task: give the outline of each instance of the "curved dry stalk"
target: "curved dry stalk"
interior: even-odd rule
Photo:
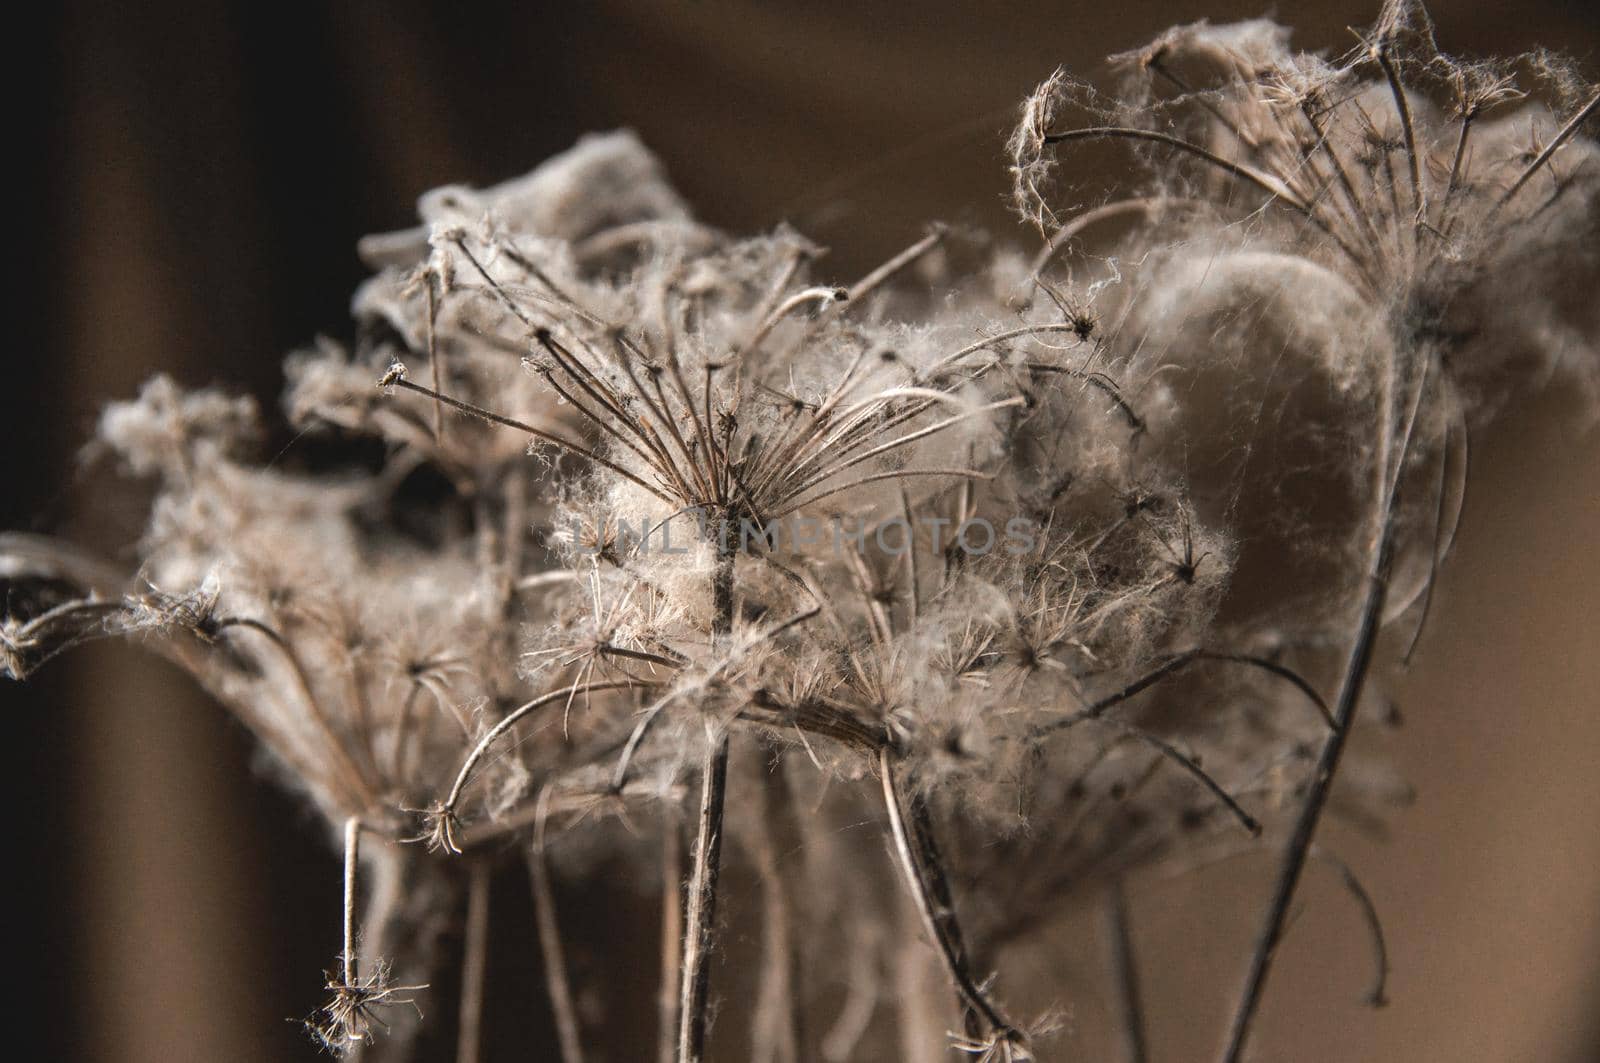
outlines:
[[[915,815],[909,817],[893,768],[892,751],[886,747],[879,751],[878,764],[884,800],[899,863],[925,927],[965,1007],[986,1026],[984,1043],[1004,1043],[1026,1048],[1026,1036],[1005,1018],[970,971],[942,869],[932,852],[925,824]]]
[[[943,357],[920,374],[923,379],[935,377],[972,354],[1021,337],[1062,333],[1075,333],[1079,327],[1075,322],[1053,322],[1008,329],[974,342]]]
[[[1458,458],[1452,461],[1452,454],[1456,449],[1450,445],[1458,428],[1454,423],[1447,428],[1440,459],[1440,475],[1433,524],[1432,543],[1429,556],[1429,569],[1416,622],[1405,650],[1399,658],[1402,665],[1410,665],[1430,617],[1439,571],[1451,547],[1459,522],[1465,491],[1468,449],[1466,424],[1462,422],[1459,426],[1461,441]],[[1449,518],[1445,512],[1454,498],[1456,511]],[[1453,489],[1450,477],[1453,465],[1455,473]]]
[[[1326,235],[1358,270],[1365,271],[1365,261],[1318,209],[1319,199],[1304,199],[1279,177],[1241,162],[1223,157],[1203,146],[1170,134],[1133,127],[1113,126],[1095,126],[1046,135],[1043,139],[1044,145],[1079,140],[1104,139],[1121,139],[1151,142],[1174,148],[1193,156],[1222,171],[1257,188],[1271,197],[1282,202]]]
[[[435,400],[458,411],[497,425],[512,428],[570,452],[616,473],[663,501],[672,502],[667,494],[621,466],[603,457],[590,448],[556,434],[510,417],[504,416],[406,380],[404,364],[396,362],[380,379],[379,386],[383,388],[398,388],[416,393]]]
[[[1243,163],[1225,158],[1202,146],[1173,135],[1132,127],[1110,126],[1095,126],[1044,135],[1042,142],[1047,145],[1087,139],[1118,139],[1141,140],[1169,146],[1194,156],[1238,178],[1244,180],[1308,217],[1314,217],[1314,210],[1277,177]]]
[[[840,410],[814,414],[811,435],[798,447],[753,482],[763,498],[772,498],[767,508],[776,508],[849,468],[935,434],[988,412],[1020,404],[1020,397],[972,409],[951,393],[926,387],[911,386],[885,389]],[[869,448],[865,453],[858,449],[918,416],[940,402],[965,408],[958,414]],[[890,415],[893,401],[903,399],[913,400],[904,410]]]
[[[640,745],[664,710],[673,702],[688,695],[686,691],[674,689],[640,712],[640,722],[635,725],[623,747],[613,772],[611,786],[612,792],[620,792],[627,780],[628,771]],[[752,649],[775,639],[791,629],[808,621],[820,613],[820,606],[802,611],[767,629],[723,656],[706,676],[707,680],[714,678],[733,665]],[[731,566],[726,575],[719,575],[716,580],[718,586],[726,586],[731,596]],[[731,615],[731,597],[727,605]],[[719,542],[727,540],[719,536]],[[726,559],[731,562],[731,555]]]
[[[930,468],[926,469],[901,469],[854,478],[791,503],[771,515],[773,519],[780,519],[813,505],[823,500],[868,484],[889,481],[897,481],[922,476],[956,477],[968,480],[990,480],[996,477],[994,473],[968,468]]]
[[[1163,740],[1141,729],[1133,727],[1113,718],[1101,722],[1108,723],[1123,736],[1141,742],[1181,768],[1214,795],[1240,823],[1252,837],[1259,836],[1262,830],[1261,823],[1243,809],[1236,799],[1194,760]]]
[[[1032,261],[1028,280],[1029,284],[1036,284],[1051,260],[1064,249],[1072,239],[1087,229],[1104,221],[1128,214],[1152,215],[1174,206],[1197,207],[1205,206],[1204,201],[1170,196],[1149,196],[1124,198],[1085,210],[1060,226]]]
[[[437,820],[432,835],[432,845],[445,851],[459,854],[463,851],[455,837],[458,821],[457,810],[463,793],[470,780],[473,770],[496,742],[526,717],[539,709],[576,695],[645,687],[653,684],[634,679],[579,683],[544,694],[525,703],[505,716],[481,738],[469,753],[458,772],[446,799],[428,813]]]
[[[787,316],[813,303],[823,308],[835,303],[847,302],[852,296],[849,290],[832,286],[816,286],[799,291],[781,302],[761,320],[751,337],[741,348],[734,358],[736,374],[741,371],[743,362],[750,354],[754,353],[771,333]]]
[[[1352,868],[1342,859],[1321,846],[1313,845],[1311,857],[1327,864],[1338,874],[1345,889],[1356,903],[1368,928],[1373,947],[1375,970],[1373,983],[1365,996],[1365,1002],[1376,1009],[1388,1005],[1387,986],[1389,970],[1388,951],[1385,933],[1375,902]]]
[[[665,793],[654,781],[630,786],[621,795],[596,789],[585,770],[595,765],[590,761],[577,766],[560,777],[563,782],[582,772],[586,777],[569,789],[554,788],[548,813],[552,815],[570,815],[578,819],[604,811],[623,817],[629,800],[637,800],[639,804],[653,807],[663,800],[678,799],[683,793],[679,786],[670,786]],[[449,833],[457,851],[470,855],[514,842],[523,832],[536,824],[538,817],[537,802],[526,801],[496,819],[478,821],[465,828],[452,819]],[[436,840],[435,848],[442,848],[439,837],[445,829],[436,822],[427,836],[397,839],[402,842]],[[421,811],[437,820],[445,817],[436,809]]]
[[[815,473],[798,485],[788,489],[786,493],[778,497],[771,508],[782,507],[835,476],[862,463],[926,438],[971,419],[989,413],[1021,405],[1025,402],[1020,396],[983,405],[941,420],[850,456],[823,470]],[[897,475],[911,475],[917,470],[898,470]],[[950,475],[971,475],[971,470],[960,470]],[[940,393],[933,393],[944,399],[948,397]]]
[[[1305,679],[1288,667],[1262,657],[1197,649],[1191,649],[1174,655],[1120,689],[1063,718],[1036,726],[1029,734],[1030,739],[1036,741],[1085,722],[1103,717],[1107,712],[1198,661],[1240,664],[1265,671],[1290,683],[1313,705],[1330,731],[1337,729],[1336,718],[1320,695]]]
[[[350,791],[347,800],[352,800],[352,806],[367,811],[380,806],[373,778],[368,773],[369,765],[358,764],[342,741],[331,720],[316,698],[310,680],[298,655],[286,639],[271,626],[254,618],[240,617],[227,617],[213,621],[210,631],[218,633],[235,628],[252,631],[266,638],[279,652],[288,665],[298,693],[303,701],[309,718],[326,743],[326,752],[344,773],[329,779],[330,784]]]
[[[649,732],[666,707],[683,695],[676,691],[670,691],[642,711],[639,723],[635,725],[624,744],[613,772],[611,783],[611,792],[620,792],[626,783],[629,769],[638,749]]]
[[[1414,125],[1404,86],[1389,51],[1387,43],[1370,46],[1370,55],[1379,65],[1389,85],[1397,114],[1400,121],[1408,165],[1414,212],[1414,225],[1419,226],[1425,221],[1427,212],[1427,198],[1422,178]]]
[[[1313,844],[1309,852],[1309,859],[1324,864],[1338,875],[1345,890],[1357,904],[1372,945],[1374,968],[1372,985],[1364,995],[1364,1002],[1376,1009],[1388,1005],[1387,984],[1389,969],[1387,939],[1375,901],[1347,862],[1321,845]],[[1193,874],[1223,863],[1259,854],[1261,846],[1252,844],[1247,846],[1233,845],[1171,866],[1164,870],[1161,877],[1167,879]]]
[[[18,625],[8,615],[0,626],[0,674],[20,681],[59,654],[95,636],[93,629],[98,623],[101,627],[100,634],[109,636],[112,632],[104,629],[104,620],[127,608],[122,602],[88,598],[61,603]],[[42,647],[45,651],[37,657],[30,656]]]
[[[127,574],[90,552],[48,537],[24,532],[0,531],[0,579],[8,581],[54,581],[70,585],[80,597],[113,599],[121,595],[127,584]]]
[[[1040,363],[1028,362],[1025,367],[1030,373],[1059,375],[1082,381],[1084,387],[1094,387],[1110,398],[1114,406],[1123,416],[1135,435],[1145,430],[1146,422],[1123,396],[1117,383],[1104,373]]]

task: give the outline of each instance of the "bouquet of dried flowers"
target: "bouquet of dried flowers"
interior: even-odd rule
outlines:
[[[248,726],[345,847],[343,938],[312,1033],[331,1052],[406,1053],[460,885],[469,897],[459,1039],[464,1059],[477,1057],[490,868],[511,853],[527,861],[561,1058],[583,1059],[586,1037],[562,953],[552,877],[618,855],[662,886],[660,1059],[703,1058],[715,985],[725,850],[760,881],[760,952],[743,1029],[752,1059],[943,1058],[953,1046],[981,1060],[1029,1060],[1055,1037],[1060,987],[1008,985],[1006,962],[1076,903],[1120,894],[1129,874],[1271,846],[1280,866],[1223,1057],[1242,1053],[1299,879],[1311,859],[1333,866],[1375,933],[1378,1004],[1387,962],[1375,909],[1352,870],[1313,842],[1337,775],[1348,811],[1369,815],[1406,794],[1380,757],[1351,751],[1380,658],[1411,653],[1459,518],[1472,430],[1544,380],[1595,387],[1598,148],[1581,134],[1600,97],[1552,55],[1467,63],[1439,52],[1420,6],[1393,2],[1347,56],[1297,54],[1273,22],[1184,26],[1113,60],[1114,93],[1057,71],[1027,100],[1010,146],[1016,208],[1043,240],[1035,257],[974,249],[939,227],[851,284],[823,280],[821,250],[790,229],[739,239],[701,225],[631,133],[593,136],[524,177],[487,190],[445,187],[422,198],[420,228],[363,242],[376,274],[356,295],[357,341],[291,355],[284,406],[290,425],[381,456],[335,476],[254,461],[255,405],[160,378],[103,414],[96,441],[159,486],[132,574],[57,542],[13,535],[0,540],[4,667],[16,679],[84,639],[134,637],[178,662]],[[1072,181],[1077,151],[1120,142],[1138,164],[1110,195]],[[1135,973],[1122,963],[1129,1053],[1142,1058]],[[841,840],[860,823],[882,832],[877,850]]]

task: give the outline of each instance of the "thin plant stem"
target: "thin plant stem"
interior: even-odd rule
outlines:
[[[965,1007],[988,1028],[986,1033],[1015,1041],[1021,1041],[1021,1035],[989,999],[985,991],[969,969],[966,951],[960,938],[946,879],[931,852],[925,825],[912,809],[910,816],[895,776],[891,749],[885,747],[879,751],[878,763],[884,798],[898,861],[927,931]]]
[[[1313,845],[1311,857],[1327,864],[1340,876],[1341,882],[1357,905],[1368,928],[1374,951],[1374,982],[1365,997],[1365,1002],[1373,1008],[1382,1008],[1388,1004],[1387,985],[1389,966],[1387,942],[1375,902],[1352,868],[1342,859],[1320,846]]]
[[[1144,63],[1148,68],[1196,103],[1217,121],[1244,146],[1252,151],[1259,151],[1260,143],[1243,129],[1209,98],[1208,93],[1196,91],[1186,80],[1166,67],[1159,57],[1152,57]]]
[[[545,845],[545,829],[551,788],[545,786],[538,800],[538,816],[527,861],[546,986],[563,1063],[583,1063],[581,1028],[575,1007],[560,934],[560,927]]]
[[[1434,364],[1431,356],[1423,363],[1402,424],[1396,425],[1396,387],[1401,383],[1399,367],[1391,363],[1384,375],[1378,456],[1375,469],[1374,543],[1359,620],[1342,676],[1334,710],[1334,729],[1324,743],[1309,784],[1309,788],[1281,858],[1278,875],[1254,947],[1221,1058],[1224,1063],[1238,1063],[1243,1054],[1313,841],[1345,751],[1376,648],[1388,595],[1398,523],[1396,517],[1401,483],[1412,436]]]
[[[1146,1063],[1148,1056],[1141,983],[1132,937],[1130,915],[1124,882],[1119,879],[1107,893],[1106,923],[1110,944],[1110,954],[1117,996],[1116,1000],[1123,1041],[1123,1058],[1126,1063]]]
[[[1570,119],[1537,157],[1527,167],[1496,204],[1497,211],[1513,198],[1524,186],[1577,131],[1586,120],[1600,108],[1600,90]]]
[[[657,1063],[674,1063],[677,1039],[679,988],[684,917],[684,874],[685,854],[681,818],[676,808],[669,807],[662,828],[661,973],[658,1000],[658,1034]]]
[[[1397,68],[1389,53],[1387,44],[1372,47],[1373,57],[1380,66],[1389,85],[1401,126],[1407,158],[1414,212],[1414,225],[1419,225],[1426,219],[1427,211],[1426,195],[1421,173],[1414,126],[1407,96]]]
[[[775,506],[783,506],[835,476],[862,463],[883,455],[981,415],[1021,405],[1024,401],[1019,397],[984,405],[952,416],[915,430],[845,458],[828,467],[811,473],[807,479],[790,488],[776,500]],[[939,399],[953,401],[941,393],[929,393],[939,395]],[[876,398],[869,402],[877,403]]]
[[[852,285],[845,304],[847,308],[860,305],[862,299],[937,247],[945,238],[947,231],[944,226],[935,226],[927,235],[897,254]]]
[[[1071,715],[1036,726],[1030,737],[1036,740],[1062,730],[1069,729],[1089,720],[1099,719],[1112,709],[1186,668],[1195,661],[1204,661],[1239,664],[1263,670],[1290,683],[1311,702],[1330,731],[1336,728],[1335,717],[1322,698],[1306,680],[1291,669],[1268,659],[1251,655],[1192,649],[1175,654],[1117,691],[1097,700]]]
[[[410,684],[406,695],[401,702],[394,737],[390,760],[390,774],[392,778],[398,779],[403,777],[411,759],[408,755],[410,739],[415,721],[415,710],[418,697],[427,688],[420,682],[413,680]]]
[[[1307,201],[1298,195],[1285,183],[1273,174],[1219,155],[1200,145],[1166,133],[1130,127],[1098,126],[1045,135],[1044,144],[1050,144],[1089,139],[1124,139],[1157,143],[1183,151],[1257,188],[1286,205],[1329,236],[1352,263],[1359,265],[1362,259],[1316,208],[1316,201]]]
[[[492,873],[492,865],[488,858],[482,857],[470,861],[457,1046],[456,1063],[479,1063],[481,1056],[483,1010],[486,984],[489,941],[489,908]]]
[[[692,867],[688,890],[680,976],[680,996],[677,1063],[698,1063],[703,1058],[708,1017],[709,952],[713,942],[717,909],[729,745],[728,734],[721,735],[708,748],[701,767],[702,783],[698,831],[692,854]]]
[[[1364,1002],[1376,1008],[1388,1005],[1387,984],[1389,970],[1387,942],[1376,903],[1353,870],[1343,859],[1319,844],[1313,844],[1308,857],[1324,864],[1338,875],[1345,890],[1357,904],[1372,945],[1374,964],[1373,983],[1364,996]],[[1259,846],[1252,844],[1243,846],[1233,846],[1173,865],[1162,873],[1162,878],[1174,878],[1196,873],[1211,867],[1260,854]]]
[[[430,270],[425,277],[426,308],[426,340],[433,390],[443,393],[442,368],[438,352],[436,331],[438,307],[438,296],[434,274]],[[433,429],[436,444],[442,443],[444,428],[442,403],[436,400],[434,406]]]
[[[1466,155],[1471,128],[1476,115],[1475,111],[1469,110],[1461,116],[1456,144],[1443,198],[1442,216],[1447,209],[1457,189]],[[1453,218],[1444,216],[1446,222],[1453,222]]]
[[[1052,259],[1064,249],[1071,240],[1087,229],[1103,221],[1131,214],[1154,216],[1171,207],[1194,207],[1202,205],[1203,201],[1178,197],[1151,196],[1120,199],[1083,211],[1061,226],[1049,239],[1033,260],[1030,268],[1029,283],[1036,284]]]
[[[333,785],[350,790],[352,798],[361,809],[371,809],[379,804],[374,784],[365,766],[356,762],[335,729],[331,720],[318,701],[300,657],[285,638],[270,626],[252,618],[233,617],[214,621],[213,630],[219,632],[232,628],[248,629],[265,637],[282,655],[294,677],[297,689],[305,704],[308,715],[326,743],[326,751],[344,771],[344,775],[330,780]]]
[[[682,958],[680,970],[680,1004],[676,1063],[698,1063],[703,1058],[708,1020],[709,954],[714,943],[717,908],[730,737],[726,730],[712,739],[702,761],[700,806],[685,913]],[[721,520],[712,528],[717,556],[712,582],[714,609],[712,638],[725,638],[732,631],[734,556],[727,541],[725,520]]]
[[[1086,371],[1064,366],[1029,362],[1025,367],[1033,375],[1059,375],[1081,380],[1085,388],[1094,387],[1111,399],[1113,405],[1124,418],[1135,434],[1145,430],[1146,422],[1122,395],[1116,383],[1103,373]]]
[[[752,1063],[798,1063],[800,1056],[800,1035],[796,1003],[800,985],[797,972],[793,903],[780,865],[782,840],[791,838],[781,759],[759,794],[761,827],[751,839],[750,848],[760,878],[763,912],[761,971],[752,1031]]]
[[[850,294],[847,290],[831,287],[811,287],[791,295],[768,314],[739,352],[735,359],[736,375],[746,357],[757,350],[771,332],[788,315],[812,303],[825,307],[834,302],[847,300]]]
[[[855,1057],[855,1050],[865,1035],[879,1001],[882,977],[880,927],[869,928],[857,926],[850,946],[852,950],[846,969],[848,973],[847,995],[838,1010],[835,1020],[822,1038],[820,1046],[821,1057],[829,1063],[842,1063]]]
[[[1190,757],[1184,754],[1170,744],[1144,731],[1125,724],[1118,720],[1112,719],[1106,721],[1127,738],[1138,741],[1152,748],[1163,757],[1179,766],[1217,798],[1239,822],[1250,835],[1258,836],[1262,829],[1260,822],[1243,809],[1236,799]]]
[[[341,981],[345,987],[354,987],[358,984],[359,972],[355,941],[357,869],[359,858],[360,820],[356,817],[349,817],[344,825],[343,910],[341,963]]]
[[[1300,111],[1315,135],[1317,146],[1329,159],[1339,186],[1345,197],[1345,204],[1349,212],[1362,226],[1374,248],[1381,242],[1381,237],[1368,212],[1363,207],[1363,200],[1357,193],[1347,167],[1335,144],[1330,138],[1310,100],[1305,100],[1301,102]]]
[[[1071,130],[1047,135],[1043,139],[1045,145],[1085,139],[1119,139],[1142,140],[1169,146],[1193,155],[1234,176],[1250,183],[1308,217],[1314,216],[1311,207],[1275,176],[1245,164],[1227,159],[1199,145],[1165,133],[1130,127],[1099,126]]]
[[[447,812],[455,810],[476,766],[499,739],[508,731],[532,712],[577,694],[634,688],[648,684],[632,679],[579,683],[542,695],[524,704],[506,715],[480,739],[461,766],[443,807]]]
[[[404,377],[403,368],[397,366],[389,370],[379,383],[383,386],[400,388],[431,398],[452,408],[490,423],[515,429],[607,468],[642,488],[661,500],[670,503],[671,499],[659,489],[628,470],[603,457],[590,448],[524,422],[504,416],[411,382]]]
[[[926,927],[920,904],[908,893],[902,892],[898,898],[891,933],[894,937],[891,977],[893,1001],[896,1013],[898,1058],[905,1063],[947,1063],[952,1055],[948,1038],[947,987],[937,971],[938,961],[929,955],[926,944],[920,940],[919,927]]]
[[[1222,1057],[1223,1063],[1238,1063],[1244,1050],[1287,919],[1322,812],[1326,804],[1351,731],[1355,713],[1373,657],[1387,592],[1393,553],[1393,530],[1391,521],[1385,527],[1368,580],[1368,590],[1357,633],[1348,658],[1335,709],[1335,728],[1322,747],[1305,801],[1296,820],[1255,947],[1230,1028]]]
[[[1399,658],[1403,667],[1410,665],[1430,616],[1440,568],[1448,536],[1446,511],[1451,495],[1448,479],[1452,465],[1465,465],[1460,456],[1453,461],[1452,454],[1455,449],[1451,444],[1456,432],[1452,424],[1447,430],[1441,449],[1439,477],[1429,560],[1428,574],[1418,612],[1417,620],[1405,650]],[[1464,424],[1461,430],[1464,434],[1466,430]]]

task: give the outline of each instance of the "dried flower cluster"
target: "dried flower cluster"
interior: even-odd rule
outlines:
[[[661,1058],[698,1061],[706,1046],[725,848],[761,879],[763,956],[750,1010],[748,1056],[764,1060],[849,1059],[898,1036],[898,1058],[1032,1059],[1053,1027],[1007,1008],[1006,950],[1144,866],[1249,846],[1280,846],[1283,866],[1226,1051],[1241,1052],[1300,873],[1312,854],[1333,862],[1369,917],[1373,909],[1350,870],[1310,844],[1359,715],[1381,632],[1418,630],[1459,515],[1469,429],[1549,375],[1595,385],[1596,147],[1580,134],[1600,99],[1550,56],[1468,64],[1439,53],[1420,8],[1398,3],[1340,60],[1295,53],[1274,23],[1184,27],[1113,61],[1124,85],[1111,96],[1058,72],[1028,100],[1012,144],[1017,207],[1046,240],[1031,265],[1001,253],[971,267],[941,229],[847,287],[817,281],[819,250],[789,230],[742,241],[699,225],[631,134],[590,137],[526,177],[489,190],[442,188],[421,201],[422,227],[362,244],[378,274],[357,293],[355,349],[326,344],[288,359],[287,418],[373,459],[337,476],[251,460],[252,404],[159,379],[103,415],[98,440],[160,486],[132,579],[57,543],[5,537],[4,668],[17,679],[70,644],[105,635],[139,637],[180,663],[257,734],[280,770],[346,839],[345,940],[314,1034],[331,1051],[407,1045],[418,1003],[458,869],[516,849],[528,856],[563,1058],[582,1058],[584,1035],[561,960],[550,872],[618,853],[661,881],[665,952]],[[1057,190],[1080,144],[1118,140],[1134,145],[1145,168],[1129,196],[1070,208]],[[1405,795],[1376,758],[1361,758],[1339,797],[1362,815]],[[473,870],[477,951],[462,982],[481,991],[485,881]],[[861,822],[879,825],[892,857],[841,840]],[[801,1018],[820,999],[843,1000],[830,1025]],[[931,956],[952,987],[914,988]],[[358,867],[376,883],[357,921]],[[1122,235],[1091,246],[1086,234],[1116,222]]]

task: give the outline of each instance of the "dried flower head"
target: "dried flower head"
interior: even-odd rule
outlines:
[[[381,966],[357,981],[348,981],[342,978],[330,978],[326,988],[332,998],[304,1024],[317,1044],[332,1055],[341,1056],[373,1042],[377,1030],[385,1030],[389,1027],[382,1015],[382,1009],[394,1007],[412,1007],[420,1019],[421,1013],[414,997],[402,995],[427,989],[425,985],[403,986],[391,984],[388,970]]]

